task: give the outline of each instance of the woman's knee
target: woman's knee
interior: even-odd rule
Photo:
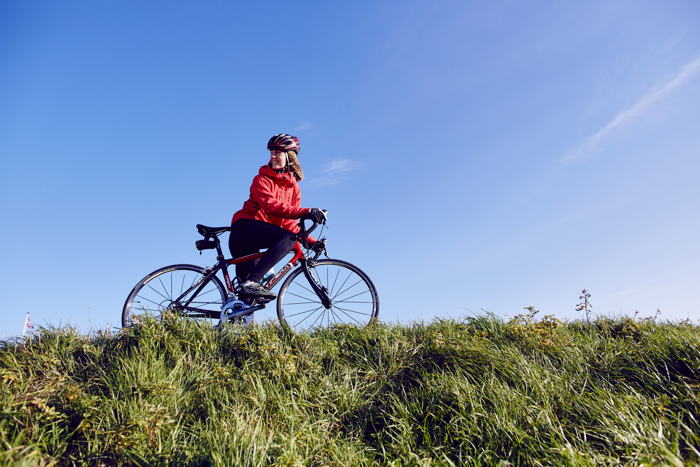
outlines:
[[[291,249],[297,241],[296,235],[290,232],[289,234],[285,236],[284,240],[287,245],[289,245],[290,250]]]

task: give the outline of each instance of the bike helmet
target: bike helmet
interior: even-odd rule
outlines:
[[[288,134],[277,134],[270,139],[267,145],[267,149],[271,151],[273,150],[288,151],[294,151],[298,154],[300,150],[299,138]]]

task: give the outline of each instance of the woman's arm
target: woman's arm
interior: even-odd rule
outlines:
[[[293,194],[292,199],[292,204],[297,207],[301,205],[301,200],[300,187],[297,185],[295,185]],[[285,226],[284,227],[293,232],[296,233],[300,230],[298,225],[293,220],[286,219],[282,222],[287,222],[291,224],[289,227]],[[307,236],[308,240],[308,245],[312,245],[316,243],[316,239],[312,235]]]

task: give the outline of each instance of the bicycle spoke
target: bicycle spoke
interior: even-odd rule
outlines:
[[[315,310],[314,311],[308,315],[298,323],[297,324],[296,326],[298,327],[307,319],[314,314]],[[314,322],[314,324],[319,319],[317,318]],[[321,308],[323,307],[319,307],[317,310]]]
[[[160,277],[159,275],[158,279],[160,283],[164,290],[164,292],[167,296],[168,293],[167,288],[163,283],[161,275]],[[172,299],[169,297],[172,297],[172,294],[165,299]]]
[[[317,302],[317,298],[316,296],[316,300],[305,297],[289,292],[286,292],[290,295],[292,295],[299,298],[307,300],[311,302]],[[314,296],[315,298],[315,293]]]
[[[341,312],[360,325],[362,325],[362,322],[359,321],[352,316],[347,313],[342,309],[338,308],[340,312]]]
[[[343,311],[344,310],[340,310],[341,314],[342,313],[353,321],[361,326],[362,326],[362,322],[357,320],[354,316],[351,316]]]
[[[363,282],[362,278],[355,283],[346,289],[343,290],[337,293],[334,298],[339,296],[351,289],[361,282]]]
[[[320,317],[321,319],[321,325],[323,321],[323,318],[325,315],[326,310],[324,309],[319,317],[319,318],[317,318],[309,328],[309,329],[313,329],[313,328],[318,320]]]
[[[355,310],[352,310],[336,306],[336,308],[344,312],[349,312],[366,316],[371,316],[371,315],[367,313],[363,313]]]
[[[349,317],[353,322],[359,326],[362,326],[364,323],[361,321],[359,321],[341,310],[339,310],[341,313]],[[343,323],[348,320],[347,319],[343,319],[341,315],[338,313],[333,312],[336,317],[337,315],[337,322],[342,323]]]
[[[157,309],[155,310],[150,309],[152,308],[146,308],[142,306],[139,308],[140,307],[135,307],[136,310],[139,310],[143,312],[154,313],[158,313]]]
[[[329,310],[331,314],[332,314],[334,318],[334,322],[340,322],[340,319],[339,319],[337,314],[333,311],[333,308],[332,308]]]
[[[319,306],[319,307],[312,309],[299,312],[294,314],[288,315],[286,316],[288,317],[292,317],[297,316],[304,313],[309,313],[309,312],[313,313],[318,310],[322,308],[323,308],[323,306]]]
[[[342,300],[338,300],[336,301],[334,297],[333,301],[335,303],[340,303],[345,302],[350,299],[366,293],[369,293],[370,291],[371,290],[366,290],[364,291],[359,293],[352,296],[346,298]],[[372,303],[370,302],[363,302],[366,303]],[[362,302],[356,302],[359,303],[364,303]]]
[[[296,285],[311,293],[315,296],[316,295],[314,291],[311,289],[310,289],[299,283],[294,284]]]
[[[158,307],[160,307],[160,303],[155,302],[145,297],[140,296],[136,296],[143,299],[144,300],[148,301],[152,303]]]
[[[337,270],[336,276],[334,280],[333,286],[330,291],[329,294],[330,295],[332,294],[336,284],[338,277],[340,273],[340,269]]]
[[[165,300],[170,300],[170,298],[165,296],[162,294],[157,290],[148,284],[147,284],[150,289],[151,289],[159,295]]]
[[[350,271],[347,278],[346,277],[343,283],[340,287],[341,290],[352,274],[352,271]],[[336,293],[335,296],[339,295],[339,293]]]

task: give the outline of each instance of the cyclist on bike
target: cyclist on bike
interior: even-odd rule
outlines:
[[[325,220],[325,214],[318,208],[300,208],[300,189],[298,184],[303,178],[303,171],[299,163],[298,156],[300,148],[298,138],[287,134],[277,134],[268,141],[267,148],[271,152],[269,163],[261,167],[258,175],[254,177],[250,190],[250,196],[241,209],[233,215],[229,244],[230,252],[234,258],[257,253],[263,248],[268,248],[262,257],[256,260],[236,264],[236,274],[242,283],[240,293],[251,300],[256,299],[262,302],[270,301],[276,298],[276,294],[265,289],[260,283],[265,273],[290,252],[297,240],[296,234],[299,230],[296,219],[310,219],[319,223]],[[309,244],[315,243],[314,237],[309,237]]]

